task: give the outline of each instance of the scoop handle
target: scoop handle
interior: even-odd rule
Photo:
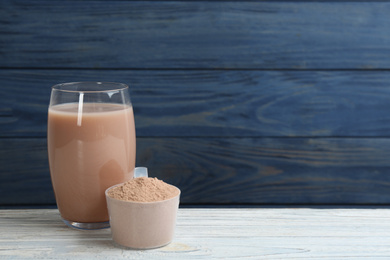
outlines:
[[[148,177],[148,169],[145,167],[135,167],[134,172],[134,178],[143,177]]]

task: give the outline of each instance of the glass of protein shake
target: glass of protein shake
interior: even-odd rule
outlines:
[[[52,89],[50,103],[48,111],[48,153],[51,178],[58,208],[62,218],[68,226],[83,229],[96,229],[109,227],[109,219],[105,196],[105,190],[113,185],[125,182],[133,178],[136,153],[136,140],[133,110],[127,85],[120,83],[96,82],[76,82],[54,85]]]

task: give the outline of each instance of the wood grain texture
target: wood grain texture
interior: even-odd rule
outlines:
[[[179,186],[183,191],[183,203],[323,204],[340,203],[363,204],[390,204],[389,185],[390,90],[388,86],[390,65],[390,18],[390,3],[385,1],[118,1],[47,1],[0,0],[0,205],[54,204],[48,170],[46,146],[46,120],[51,86],[57,83],[75,81],[119,81],[130,85],[135,114],[138,140],[138,165],[149,167],[152,174]]]
[[[318,69],[381,69],[390,67],[390,62],[387,58],[390,54],[389,18],[390,3],[382,1],[341,1],[321,2],[303,1],[281,2],[253,1],[246,2],[236,1],[108,1],[26,1],[15,0],[0,2],[0,67],[35,68],[203,68]]]
[[[50,87],[56,83],[74,81],[119,81],[130,85],[138,137],[182,137],[186,136],[191,137],[302,137],[334,136],[357,137],[377,136],[386,137],[390,136],[390,90],[388,86],[390,75],[387,71],[226,71],[185,71],[169,70],[165,71],[81,70],[2,70],[0,74],[0,137],[46,137],[47,108],[50,96]]]
[[[137,143],[137,166],[148,166],[150,175],[177,186],[182,190],[181,203],[186,204],[297,204],[390,204],[390,178],[388,173],[390,153],[390,139],[384,138],[323,138],[317,139],[303,138],[155,138],[138,138]],[[51,204],[55,203],[51,185],[47,159],[46,139],[0,139],[0,197],[0,205],[20,205]]]
[[[87,231],[70,229],[61,221],[57,210],[0,210],[0,258],[11,259],[120,259],[281,259],[361,259],[386,259],[390,257],[389,238],[390,225],[388,220],[390,216],[390,210],[386,208],[328,209],[284,208],[247,209],[179,209],[174,240],[167,246],[152,250],[130,250],[115,245],[111,238],[110,229]]]

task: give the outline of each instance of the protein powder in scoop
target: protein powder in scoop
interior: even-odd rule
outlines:
[[[106,195],[108,209],[110,217],[110,222],[112,237],[117,244],[134,249],[147,249],[160,247],[166,245],[172,241],[173,237],[180,198],[180,189],[155,178],[141,177],[137,177],[125,183],[107,189],[105,193]]]
[[[153,202],[165,200],[172,198],[178,195],[179,190],[175,187],[166,183],[163,181],[156,178],[142,177],[138,177],[140,178],[135,178],[121,185],[116,187],[109,190],[107,195],[112,198],[120,200],[138,202]]]

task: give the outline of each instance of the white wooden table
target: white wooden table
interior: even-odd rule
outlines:
[[[148,250],[130,250],[116,246],[111,240],[110,229],[91,231],[82,231],[69,228],[62,223],[56,209],[10,210],[0,210],[0,259],[26,259],[30,258],[51,259],[224,259],[228,258],[239,259],[381,259],[390,259],[390,208],[360,208],[354,209],[332,208],[248,208],[184,209],[180,208],[174,241],[169,245],[158,249]]]

